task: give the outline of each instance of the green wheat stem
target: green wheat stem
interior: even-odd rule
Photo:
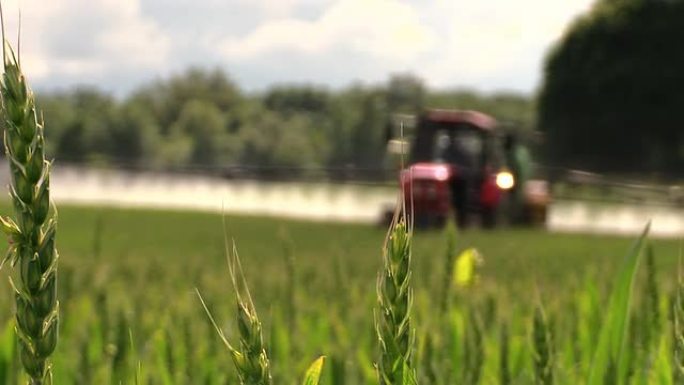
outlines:
[[[286,280],[286,294],[288,310],[287,323],[288,321],[288,330],[291,338],[293,338],[296,330],[296,323],[297,319],[296,314],[297,310],[296,301],[296,292],[297,276],[296,261],[294,251],[294,246],[293,242],[285,230],[283,230],[280,235],[283,249],[283,256],[285,264]]]
[[[451,292],[452,278],[456,254],[456,227],[452,221],[448,221],[447,225],[444,231],[446,236],[446,250],[444,256],[444,261],[441,292],[440,303],[440,312],[442,317],[445,317],[448,311],[451,297]]]
[[[661,324],[660,303],[660,294],[658,284],[658,279],[654,253],[652,245],[649,244],[646,249],[646,257],[645,261],[646,273],[646,288],[648,307],[648,322],[647,326],[649,334],[647,340],[648,346],[644,346],[648,350],[653,342],[652,339],[655,340],[660,333]]]
[[[673,383],[679,385],[684,383],[684,284],[680,277],[672,307],[672,339],[673,337],[672,356]]]
[[[499,344],[500,352],[499,363],[500,375],[500,379],[499,383],[502,385],[509,385],[511,382],[511,374],[509,357],[510,353],[510,346],[509,348],[510,340],[509,333],[507,324],[503,323],[501,327],[500,332]]]
[[[469,319],[464,340],[464,351],[465,351],[463,376],[465,384],[474,385],[479,384],[482,377],[483,368],[485,356],[483,340],[483,332],[481,322],[475,309],[471,309],[469,313]]]
[[[535,310],[533,321],[533,357],[535,380],[535,384],[540,385],[552,385],[554,381],[553,374],[553,353],[550,329],[542,306],[538,305]]]

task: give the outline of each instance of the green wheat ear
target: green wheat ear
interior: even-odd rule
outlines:
[[[380,385],[402,385],[415,384],[416,380],[415,370],[412,365],[415,335],[410,316],[413,299],[413,294],[410,282],[412,272],[411,267],[411,249],[412,229],[404,210],[398,210],[390,227],[383,250],[383,266],[378,275],[377,286],[378,308],[374,318],[380,347],[380,357],[377,366]]]
[[[209,318],[220,337],[230,352],[242,385],[270,385],[272,381],[270,369],[270,364],[267,354],[262,332],[262,326],[258,317],[249,292],[235,244],[233,244],[232,253],[228,253],[228,262],[231,279],[236,294],[237,312],[237,321],[239,336],[239,345],[235,346],[230,343],[214,319],[198,290],[196,292]]]
[[[0,265],[9,262],[13,267],[19,265],[19,283],[11,282],[15,290],[16,310],[16,330],[19,337],[20,358],[24,368],[30,379],[28,384],[35,385],[51,383],[51,372],[48,359],[56,347],[58,328],[58,302],[56,297],[57,267],[58,255],[55,246],[56,214],[50,211],[50,162],[45,160],[45,145],[42,118],[38,117],[33,94],[27,84],[15,54],[10,45],[4,40],[3,60],[4,72],[0,88],[2,103],[5,151],[9,164],[11,177],[10,194],[14,210],[14,217],[0,217],[0,226],[9,239],[8,253]]]

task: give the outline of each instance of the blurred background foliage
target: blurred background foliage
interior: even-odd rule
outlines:
[[[425,107],[460,108],[486,111],[506,121],[514,121],[523,127],[532,129],[534,116],[533,101],[528,97],[512,93],[482,94],[473,91],[455,90],[430,91],[419,78],[409,74],[394,75],[384,84],[374,86],[352,85],[344,89],[334,90],[312,85],[279,85],[257,94],[248,94],[239,89],[224,71],[193,68],[181,74],[143,86],[123,99],[118,99],[92,88],[80,88],[66,91],[38,94],[38,102],[45,114],[50,155],[64,162],[84,163],[168,170],[191,167],[206,168],[232,166],[304,168],[333,167],[382,168],[385,151],[385,131],[392,113],[416,113]]]
[[[546,132],[548,161],[556,165],[606,172],[681,174],[684,164],[684,117],[681,113],[681,107],[684,103],[684,51],[677,48],[684,37],[684,0],[661,1],[643,0],[600,0],[595,3],[591,11],[578,19],[570,26],[565,36],[550,53],[545,66],[544,81],[539,98],[539,127]]]

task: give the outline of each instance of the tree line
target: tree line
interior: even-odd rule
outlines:
[[[419,78],[409,74],[394,75],[385,83],[377,86],[351,85],[338,91],[311,85],[282,85],[254,94],[245,93],[220,69],[211,70],[194,68],[169,78],[144,85],[120,99],[93,88],[78,88],[63,92],[44,93],[37,96],[39,106],[44,112],[49,155],[61,162],[107,165],[112,164],[125,167],[166,170],[194,168],[219,169],[227,167],[288,168],[295,169],[338,168],[377,169],[385,167],[387,126],[393,113],[415,113],[426,107],[475,109],[487,112],[505,121],[513,121],[524,127],[533,127],[534,105],[530,97],[513,93],[482,94],[465,90],[429,90]]]

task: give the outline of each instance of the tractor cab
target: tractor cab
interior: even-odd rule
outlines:
[[[455,215],[458,226],[465,227],[477,218],[484,227],[494,226],[503,191],[512,187],[514,182],[510,173],[500,172],[502,164],[501,139],[498,133],[496,120],[488,115],[474,111],[444,110],[428,110],[416,118],[412,127],[412,131],[407,138],[410,142],[408,166],[401,171],[400,179],[406,206],[412,208],[414,223],[421,227],[442,226],[450,215]]]

